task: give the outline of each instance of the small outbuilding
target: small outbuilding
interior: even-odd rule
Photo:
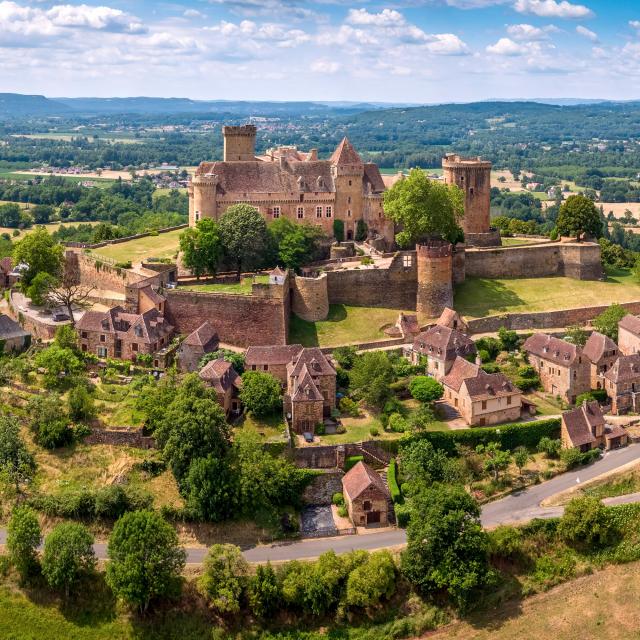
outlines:
[[[366,526],[372,524],[389,525],[390,492],[379,474],[364,462],[360,461],[346,473],[342,480],[344,501],[350,517],[355,526]]]
[[[20,325],[5,314],[0,314],[0,354],[5,353],[22,351],[30,346],[31,342],[31,334],[23,329]]]

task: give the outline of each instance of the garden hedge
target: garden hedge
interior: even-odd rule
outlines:
[[[396,459],[392,458],[387,469],[387,481],[392,500],[394,504],[401,504],[403,501],[403,496],[397,481],[398,467]]]

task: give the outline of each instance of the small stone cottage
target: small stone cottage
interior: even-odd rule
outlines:
[[[366,526],[372,524],[389,525],[390,494],[380,475],[364,462],[360,461],[346,473],[342,480],[344,501],[350,517],[355,526]]]

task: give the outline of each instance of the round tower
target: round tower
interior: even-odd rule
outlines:
[[[195,175],[192,179],[188,187],[189,207],[189,225],[193,227],[200,220],[204,218],[209,218],[216,219],[217,215],[216,192],[218,179],[216,175]]]
[[[328,279],[326,273],[322,273],[317,277],[302,277],[297,275],[293,278],[291,310],[298,316],[304,320],[313,322],[324,320],[328,317],[329,310],[328,293],[327,283]]]
[[[225,162],[243,161],[255,161],[255,148],[257,129],[255,125],[243,125],[241,126],[223,126],[222,130],[224,141],[224,155],[223,157]]]
[[[430,243],[416,246],[417,260],[417,286],[416,311],[425,318],[438,318],[446,307],[453,308],[452,257],[452,245],[443,241],[430,241]]]
[[[490,226],[491,161],[483,161],[480,157],[474,158],[464,158],[455,154],[447,154],[442,161],[442,165],[444,172],[444,180],[446,184],[454,184],[460,187],[464,194],[464,216],[462,223],[466,244],[488,246],[499,244],[499,236]]]

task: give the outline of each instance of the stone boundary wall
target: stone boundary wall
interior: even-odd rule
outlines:
[[[117,446],[130,446],[135,448],[148,449],[156,448],[156,443],[154,438],[149,436],[144,436],[141,428],[135,429],[120,430],[112,429],[99,429],[93,429],[89,435],[84,438],[85,444],[103,444]]]
[[[60,326],[70,323],[68,322],[61,322],[53,325],[39,321],[37,318],[30,317],[19,310],[13,298],[13,290],[10,290],[9,297],[9,305],[13,319],[17,321],[22,327],[22,328],[30,333],[35,337],[42,340],[52,340],[55,336],[56,329]]]
[[[365,461],[376,464],[381,461],[388,463],[390,459],[390,454],[379,446],[376,439],[359,443],[347,443],[340,445],[324,445],[308,447],[295,448],[291,454],[294,462],[298,467],[316,469],[336,469],[342,466],[341,459],[357,455],[364,455]]]
[[[287,343],[289,325],[290,305],[288,295],[278,298],[262,296],[218,293],[203,293],[168,289],[164,293],[167,299],[166,314],[168,321],[176,327],[177,332],[187,335],[200,326],[205,320],[209,321],[218,334],[221,342],[241,347],[247,347],[251,345],[282,345]]]
[[[527,313],[510,313],[474,319],[466,319],[471,334],[496,332],[502,327],[512,330],[539,330],[571,326],[575,324],[583,325],[588,323],[609,307],[609,305],[583,307],[563,310]],[[630,313],[640,315],[640,301],[620,304]]]
[[[410,344],[414,341],[410,338],[399,337],[401,338],[392,338],[384,340],[361,343],[354,343],[347,345],[355,348],[360,351],[381,349],[391,347],[400,347],[406,344]],[[332,347],[322,347],[321,350],[324,354],[331,354],[337,347],[336,345]],[[341,344],[340,346],[346,346]]]
[[[152,231],[134,235],[105,241],[93,244],[87,243],[73,242],[61,243],[65,246],[72,248],[79,248],[96,249],[115,244],[118,244],[154,235],[157,232],[150,232]],[[190,225],[186,223],[179,225],[157,230],[158,234],[166,233],[177,230],[186,228]]]
[[[305,504],[312,505],[331,505],[333,494],[342,492],[342,479],[346,473],[340,469],[329,469],[315,476],[311,482],[305,489],[303,493],[302,499]]]
[[[125,293],[126,286],[144,280],[145,276],[124,268],[116,267],[89,254],[75,251],[66,251],[66,268],[77,270],[79,280],[83,285],[99,289]]]

